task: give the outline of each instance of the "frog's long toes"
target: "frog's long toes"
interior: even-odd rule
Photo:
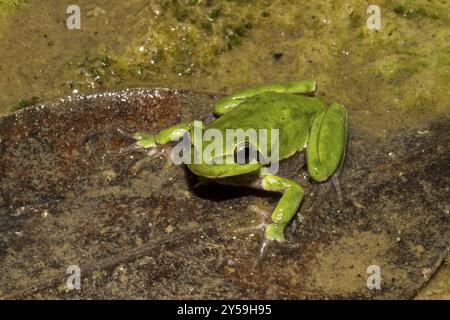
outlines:
[[[289,234],[295,234],[295,233],[297,229],[297,223],[298,225],[297,219],[293,219],[291,223],[289,224],[287,229],[288,229]]]
[[[120,149],[118,152],[119,155],[124,155],[135,152],[144,152],[148,151],[146,150],[140,146],[135,143],[134,143],[130,145]]]
[[[268,223],[262,222],[254,226],[240,228],[236,229],[236,232],[239,233],[244,233],[259,232],[263,233],[264,230],[267,224]]]
[[[269,248],[276,246],[276,247],[283,248],[289,250],[298,250],[300,244],[296,243],[292,243],[287,241],[280,241],[269,239],[262,237],[262,239],[259,245],[257,259],[256,264],[258,267],[267,255]]]
[[[258,254],[256,264],[258,266],[260,266],[263,260],[267,255],[267,254],[269,247],[273,246],[273,245],[275,241],[263,237],[260,243],[258,250]]]
[[[144,168],[151,164],[154,159],[164,155],[166,155],[166,153],[163,147],[161,146],[157,146],[157,147],[139,151],[145,152],[147,156],[138,161],[132,166],[130,170],[133,175],[137,175]]]
[[[156,147],[150,148],[144,148],[145,151],[148,157],[149,157],[152,159],[165,155],[165,148],[161,145],[157,145]]]
[[[133,143],[119,150],[118,154],[121,155],[130,153],[135,152],[145,153],[150,156],[159,156],[162,148],[156,142],[155,136],[151,134],[141,132],[137,132],[131,133],[124,129],[120,127],[116,129],[120,136],[121,136],[128,141],[133,142]]]
[[[342,191],[337,174],[333,174],[331,180],[331,182],[336,192],[338,201],[340,206],[342,207],[343,205],[343,195]]]
[[[119,135],[123,138],[130,141],[136,141],[136,140],[132,133],[131,133],[125,129],[120,127],[119,126],[116,130]]]

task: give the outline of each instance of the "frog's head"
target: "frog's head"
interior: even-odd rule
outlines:
[[[210,178],[219,178],[240,175],[256,171],[261,168],[262,165],[260,161],[261,153],[258,151],[256,141],[247,138],[235,139],[231,142],[215,143],[216,139],[212,142],[208,141],[201,142],[202,148],[202,159],[193,157],[193,162],[187,165],[191,171],[198,175]],[[193,154],[201,155],[194,143],[193,148]]]

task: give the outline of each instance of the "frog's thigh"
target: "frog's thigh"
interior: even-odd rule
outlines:
[[[339,104],[333,104],[314,119],[309,138],[306,153],[306,157],[308,170],[312,178],[317,181],[323,181],[327,179],[338,170],[343,160],[344,156],[346,142],[347,128],[347,113],[345,107]]]
[[[261,186],[263,190],[281,192],[282,196],[271,215],[272,223],[267,226],[265,230],[265,239],[271,240],[284,241],[284,229],[296,213],[302,200],[304,191],[301,186],[293,181],[272,175],[266,175],[261,177]]]
[[[214,107],[214,114],[219,116],[224,114],[232,110],[238,106],[241,102],[248,98],[253,97],[262,93],[267,92],[290,93],[313,93],[316,89],[316,82],[313,80],[301,80],[299,81],[294,81],[285,83],[273,84],[251,87],[237,92],[217,102]]]

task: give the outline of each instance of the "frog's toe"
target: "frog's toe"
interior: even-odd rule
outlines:
[[[260,243],[258,250],[258,254],[257,258],[256,265],[259,266],[263,260],[267,255],[268,249],[273,246],[273,244],[276,242],[273,240],[271,240],[263,237]]]
[[[160,157],[165,158],[166,158],[167,162],[165,163],[170,165],[170,151],[168,151],[168,148],[165,148],[161,145],[157,145],[156,147],[144,150],[143,150],[146,154],[147,156],[138,161],[131,167],[131,171],[134,175],[138,174],[141,170],[150,165],[155,159]]]
[[[267,224],[266,222],[261,222],[255,225],[252,225],[248,227],[244,227],[236,229],[236,232],[239,233],[248,233],[259,232],[263,233],[264,230]]]
[[[124,155],[136,152],[146,153],[147,150],[141,146],[135,143],[132,144],[127,146],[120,149],[118,153],[120,155]]]
[[[331,182],[336,192],[337,198],[340,206],[342,207],[343,205],[344,200],[343,199],[343,195],[342,191],[337,174],[336,173],[332,175]]]
[[[132,133],[125,129],[120,127],[119,126],[116,130],[119,135],[123,138],[130,141],[134,141],[136,140]]]
[[[285,242],[283,231],[284,228],[279,226],[272,223],[273,224],[266,225],[263,236],[262,235],[261,240],[258,251],[257,264],[258,266],[266,256],[269,248],[276,244],[280,244]]]
[[[150,156],[158,156],[158,152],[161,152],[158,147],[155,136],[151,134],[140,132],[136,132],[132,133],[122,128],[117,128],[118,134],[125,139],[134,143],[131,144],[119,150],[119,154],[128,154],[134,152],[138,152],[145,153]]]
[[[291,236],[296,232],[298,224],[297,219],[293,219],[288,225],[286,229],[288,234]]]
[[[268,249],[274,246],[290,250],[296,250],[300,247],[298,243],[292,243],[285,240],[282,229],[277,226],[273,224],[270,224],[266,226],[263,236],[262,235],[258,250],[257,265],[258,267],[262,261],[267,255]]]

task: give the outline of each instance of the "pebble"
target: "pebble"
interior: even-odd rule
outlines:
[[[171,234],[174,230],[174,227],[172,225],[168,225],[165,229],[165,231],[167,234]]]
[[[416,254],[420,255],[424,253],[426,251],[424,247],[425,246],[423,246],[419,244],[415,246],[415,250]]]

